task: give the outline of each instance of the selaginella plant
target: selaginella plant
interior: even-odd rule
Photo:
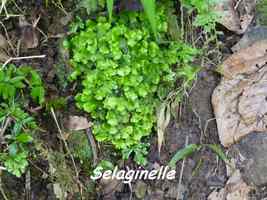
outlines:
[[[113,18],[114,22],[110,23],[108,19],[104,17],[99,17],[96,21],[88,20],[85,24],[83,29],[81,29],[65,43],[65,47],[71,51],[71,63],[73,67],[73,72],[70,77],[71,80],[75,80],[80,76],[82,80],[82,91],[76,97],[76,101],[79,108],[91,114],[94,123],[93,128],[93,132],[97,140],[103,142],[111,142],[122,154],[124,159],[127,159],[131,153],[134,153],[134,160],[139,164],[146,164],[145,156],[147,153],[147,144],[141,142],[144,136],[148,136],[151,132],[156,119],[155,111],[160,101],[157,95],[158,88],[164,86],[165,89],[171,90],[177,77],[175,64],[178,63],[182,67],[191,67],[185,65],[192,60],[197,51],[184,43],[168,41],[167,36],[167,18],[163,9],[157,11],[157,23],[158,41],[155,41],[155,37],[151,32],[149,23],[144,13],[140,13],[134,12],[121,14],[119,18]]]
[[[13,65],[7,65],[4,69],[0,69],[0,134],[1,147],[0,158],[0,163],[5,167],[7,171],[19,177],[24,173],[28,164],[27,158],[28,158],[30,150],[29,143],[33,142],[33,135],[38,128],[37,124],[34,118],[27,113],[23,104],[27,98],[32,98],[32,100],[41,105],[44,101],[44,90],[41,79],[38,73],[30,67],[16,67]]]

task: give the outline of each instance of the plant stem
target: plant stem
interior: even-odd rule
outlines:
[[[5,193],[3,188],[2,185],[2,179],[0,176],[0,191],[4,199],[5,200],[9,200]]]

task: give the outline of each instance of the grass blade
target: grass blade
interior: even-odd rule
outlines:
[[[155,0],[141,0],[141,2],[143,6],[144,10],[146,14],[152,29],[153,33],[156,39],[157,34],[156,27],[156,5]]]
[[[109,16],[109,21],[111,22],[112,21],[112,17],[113,11],[114,0],[107,0],[106,3],[107,3],[107,7]]]
[[[201,146],[202,145],[193,144],[191,144],[182,149],[177,152],[172,158],[168,165],[169,166],[172,168],[175,168],[177,162],[189,156],[195,152],[200,150]]]
[[[206,146],[212,150],[212,151],[218,155],[221,160],[222,160],[227,164],[231,163],[230,162],[226,155],[225,154],[220,146],[216,144],[207,144]]]

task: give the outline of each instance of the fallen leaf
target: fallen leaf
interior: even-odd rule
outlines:
[[[39,38],[37,30],[35,26],[27,22],[26,18],[23,16],[22,15],[19,19],[19,25],[21,29],[21,39],[20,39],[22,47],[26,48],[27,49],[36,48],[39,44]]]
[[[88,122],[87,118],[80,116],[70,116],[67,122],[66,123],[66,127],[70,130],[76,131],[80,130],[84,130],[90,127],[91,127],[91,123]]]

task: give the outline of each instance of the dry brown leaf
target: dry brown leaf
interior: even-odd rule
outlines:
[[[27,49],[36,48],[39,44],[39,37],[38,32],[35,25],[33,25],[27,22],[26,18],[23,16],[22,15],[19,19],[19,25],[21,29],[21,43],[22,47],[26,48]]]
[[[249,47],[243,49],[229,57],[221,66],[221,70],[224,76],[221,82],[214,91],[212,98],[212,102],[217,123],[218,131],[221,143],[225,146],[229,146],[248,134],[255,131],[267,131],[267,103],[266,99],[267,89],[267,51],[266,53],[267,45],[267,40],[262,40],[255,43]]]
[[[80,116],[70,116],[67,122],[66,123],[66,128],[68,128],[70,130],[76,131],[80,130],[84,130],[90,128],[92,123],[88,122],[87,118]]]
[[[170,107],[169,103],[162,103],[162,104],[159,109],[157,119],[157,127],[158,145],[158,149],[160,155],[162,145],[164,140],[164,133],[169,123],[171,115],[170,111]]]

